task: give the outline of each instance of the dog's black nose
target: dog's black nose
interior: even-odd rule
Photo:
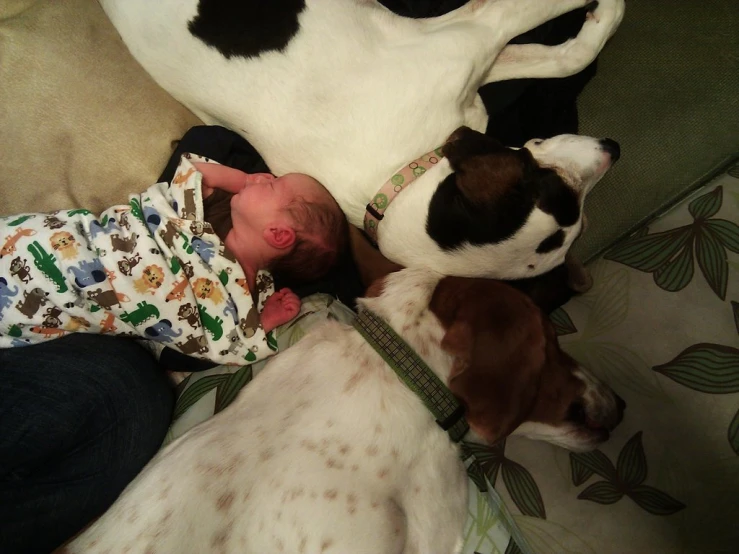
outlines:
[[[615,141],[609,138],[604,138],[599,141],[601,148],[611,156],[612,162],[616,162],[620,157],[620,145]]]

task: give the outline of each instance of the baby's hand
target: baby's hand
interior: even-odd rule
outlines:
[[[256,185],[264,184],[268,184],[275,180],[275,176],[269,173],[253,173],[251,174],[246,174],[245,181],[246,184],[258,184]]]
[[[300,310],[301,305],[301,301],[299,297],[287,288],[283,288],[275,293],[266,300],[261,316],[261,321],[265,332],[269,332],[278,326],[288,322],[297,316]]]

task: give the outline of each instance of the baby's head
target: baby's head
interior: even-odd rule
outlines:
[[[342,211],[331,195],[318,181],[306,175],[294,173],[250,184],[234,197],[231,204],[234,226],[247,224],[260,232],[266,244],[269,254],[264,261],[267,269],[291,281],[311,281],[322,277],[335,263],[348,242],[348,224]]]
[[[335,263],[348,242],[348,223],[342,211],[330,193],[317,180],[302,174],[289,174],[282,177],[293,182],[301,188],[285,208],[292,221],[295,234],[295,240],[289,252],[272,260],[269,266],[271,271],[291,280],[308,281],[315,280],[323,276]]]

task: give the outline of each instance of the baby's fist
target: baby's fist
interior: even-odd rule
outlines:
[[[299,297],[287,288],[283,288],[275,293],[266,300],[261,317],[261,321],[265,332],[269,332],[278,326],[288,322],[296,317],[300,311],[301,301]]]

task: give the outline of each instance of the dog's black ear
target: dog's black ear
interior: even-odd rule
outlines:
[[[442,152],[455,172],[456,186],[467,199],[474,203],[489,203],[494,201],[522,179],[525,168],[525,160],[518,151],[503,147],[497,140],[466,127],[460,127],[449,138],[443,147]]]
[[[462,126],[455,130],[449,137],[442,148],[442,153],[450,162],[452,166],[456,169],[456,165],[471,156],[478,155],[483,155],[504,149],[503,145],[495,139],[465,126]]]

